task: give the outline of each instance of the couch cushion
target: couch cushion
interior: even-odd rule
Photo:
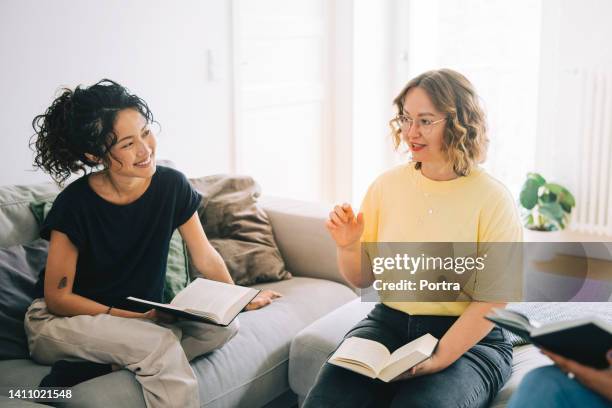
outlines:
[[[246,312],[240,315],[240,329],[237,335],[221,349],[196,359],[191,363],[199,382],[201,407],[255,407],[262,406],[289,390],[288,377],[289,348],[293,337],[302,329],[331,311],[355,298],[356,294],[347,287],[331,281],[308,278],[294,277],[293,279],[257,285],[260,289],[273,289],[283,294],[282,298],[276,300],[273,304],[259,310]],[[87,401],[87,407],[144,406],[140,387],[129,372],[122,370],[80,384],[73,388],[76,398],[65,406],[78,406],[79,402]],[[0,375],[0,381],[13,384],[0,384],[0,389],[6,385],[18,384],[36,385],[49,369],[26,360],[16,361],[1,362],[5,367],[20,366],[18,374],[10,379]],[[101,390],[113,390],[106,393]]]
[[[37,387],[43,377],[49,373],[51,368],[50,366],[40,365],[29,359],[17,359],[13,360],[6,360],[0,361],[0,373],[12,373],[9,375],[0,375],[0,389],[3,395],[7,390],[7,388],[19,387],[26,388],[32,388]]]
[[[29,244],[23,245],[15,245],[8,248],[0,248],[0,328],[0,360],[29,358],[29,354],[23,322],[25,313],[32,301],[35,294],[35,285],[38,278],[39,272],[46,262],[48,246],[48,242],[41,238]]]
[[[38,223],[30,209],[30,203],[34,201],[46,201],[54,199],[60,190],[58,186],[53,183],[43,183],[25,186],[4,186],[0,187],[0,232],[0,247],[8,247],[13,245],[31,242],[39,237]]]
[[[50,405],[45,405],[33,402],[27,400],[11,399],[5,396],[0,396],[0,407],[7,408],[34,408],[47,407]]]
[[[68,404],[62,406],[84,407],[88,406],[121,408],[144,407],[145,403],[141,389],[133,374],[126,370],[122,370],[79,384],[72,388],[72,396]],[[0,388],[4,394],[8,388],[35,388],[50,371],[50,366],[39,365],[31,360],[6,360],[0,362],[0,372],[10,372],[12,376],[0,376]],[[91,397],[95,395],[95,404],[90,405]],[[105,390],[112,390],[112,392],[105,392]]]

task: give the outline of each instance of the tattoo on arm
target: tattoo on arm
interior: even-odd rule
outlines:
[[[58,285],[58,289],[62,289],[66,287],[67,285],[67,276],[66,278],[65,276],[61,278]]]

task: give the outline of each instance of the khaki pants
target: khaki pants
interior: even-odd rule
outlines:
[[[116,364],[134,373],[137,381],[141,384],[147,407],[199,407],[199,396],[197,380],[189,363],[191,359],[220,347],[232,338],[237,332],[239,326],[237,318],[229,327],[224,327],[186,320],[170,324],[160,325],[146,319],[124,318],[103,314],[93,316],[83,315],[68,317],[61,317],[50,314],[42,297],[33,301],[25,316],[25,326],[31,358],[38,363],[50,365],[59,360],[79,361],[84,360],[99,363]]]

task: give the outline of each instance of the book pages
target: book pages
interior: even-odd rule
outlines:
[[[390,354],[386,347],[379,343],[374,341],[357,337],[351,337],[344,340],[342,344],[330,358],[330,363],[333,360],[341,361],[360,365],[364,365],[371,369],[374,378],[386,364],[390,356]]]
[[[188,286],[177,294],[175,298],[172,300],[171,305],[187,309],[192,309],[202,311],[206,311],[210,316],[215,316],[215,320],[221,320],[228,310],[240,299],[254,290],[250,288],[228,284],[211,280],[198,278]]]

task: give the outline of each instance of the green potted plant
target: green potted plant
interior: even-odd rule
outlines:
[[[531,230],[542,231],[554,231],[563,230],[567,225],[569,221],[571,212],[575,204],[575,199],[571,193],[564,187],[555,183],[547,183],[545,179],[538,173],[529,173],[520,193],[520,203],[523,210],[523,222],[525,227]]]

